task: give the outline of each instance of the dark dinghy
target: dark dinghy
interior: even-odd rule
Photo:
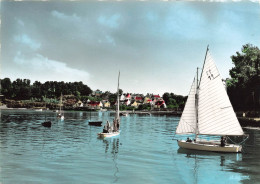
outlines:
[[[51,121],[46,121],[42,123],[42,126],[47,127],[51,127],[52,124]]]
[[[102,126],[102,121],[89,121],[89,125],[94,126]]]

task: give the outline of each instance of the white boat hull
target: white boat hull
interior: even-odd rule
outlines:
[[[110,133],[98,133],[98,137],[103,138],[108,137],[112,137],[116,136],[120,134],[120,132],[112,132]]]
[[[35,109],[35,111],[42,111],[42,109]]]
[[[57,116],[58,119],[63,120],[64,120],[64,116]]]
[[[198,150],[204,151],[219,152],[237,153],[241,152],[242,150],[242,145],[228,144],[222,147],[220,144],[213,143],[207,142],[187,142],[184,140],[177,140],[179,147],[187,149]]]

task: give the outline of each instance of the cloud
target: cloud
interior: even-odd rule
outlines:
[[[24,22],[21,20],[16,18],[16,20],[19,25],[24,27]]]
[[[18,69],[20,73],[21,77],[33,79],[43,81],[53,81],[53,80],[69,82],[76,81],[85,81],[85,82],[89,79],[90,75],[85,71],[73,68],[68,67],[66,64],[61,62],[49,59],[39,54],[35,54],[33,57],[29,58],[24,55],[19,50],[14,58],[14,62],[16,65],[15,69]]]
[[[23,44],[29,47],[33,50],[37,50],[41,47],[41,43],[38,42],[32,39],[27,35],[25,34],[21,34],[23,35],[18,35],[14,37],[14,41],[17,41],[15,42]]]
[[[106,26],[110,28],[118,28],[119,24],[120,14],[115,14],[109,17],[103,16],[103,15],[98,17],[98,23],[102,25]]]
[[[187,2],[174,2],[170,0],[167,2],[150,2],[145,4],[138,2],[129,3],[125,2],[117,3],[92,3],[88,2],[66,3],[53,2],[43,3],[5,3],[2,31],[2,58],[3,73],[7,76],[25,77],[29,75],[31,80],[66,80],[88,80],[88,76],[95,76],[92,83],[98,88],[102,88],[106,90],[112,90],[116,88],[112,86],[114,71],[119,69],[123,72],[122,78],[138,79],[140,83],[132,89],[139,90],[173,90],[187,92],[190,83],[181,82],[193,76],[193,70],[204,56],[204,51],[207,44],[216,50],[217,61],[230,62],[230,55],[234,54],[245,43],[259,44],[259,5],[251,2],[231,3]],[[131,85],[136,83],[132,80],[128,83],[122,82],[122,86],[131,91]],[[149,81],[153,81],[154,85],[146,85]],[[224,69],[228,76],[228,67]],[[15,66],[13,61],[16,55]],[[74,78],[68,78],[69,74]],[[86,72],[82,70],[88,71],[91,75]]]
[[[162,33],[166,35],[165,36],[169,37],[173,37],[177,39],[187,39],[191,40],[196,39],[201,39],[206,36],[201,34],[201,33],[205,32],[205,27],[207,27],[207,25],[204,17],[200,12],[193,8],[186,6],[183,8],[173,6],[169,8],[169,12],[166,15],[162,25]]]
[[[71,15],[67,15],[58,11],[55,10],[51,12],[51,15],[56,18],[67,21],[74,22],[81,22],[81,18],[75,14],[75,13]]]

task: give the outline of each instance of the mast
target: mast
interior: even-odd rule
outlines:
[[[61,111],[62,99],[62,94],[61,92],[60,103],[60,112],[59,112],[61,115]]]
[[[45,112],[44,110],[45,114],[45,123],[47,120],[46,113],[47,109],[46,102],[46,94],[45,96]]]
[[[118,80],[117,93],[117,108],[116,119],[119,119],[119,82],[120,74],[120,70],[118,76]]]
[[[197,74],[196,87],[195,102],[196,116],[196,121],[195,136],[195,140],[197,140],[198,134],[198,92],[199,88],[198,83],[199,83],[198,76],[198,72],[199,68],[197,66]]]
[[[196,123],[195,136],[195,140],[197,140],[198,135],[199,131],[198,124],[199,123],[198,120],[198,110],[199,94],[199,89],[201,78],[200,76],[200,81],[198,77],[199,75],[199,71],[198,73],[199,68],[197,66],[197,76],[196,89],[195,100],[196,116]],[[207,47],[205,56],[204,61],[203,68],[201,74],[202,77],[202,74],[204,67],[207,55],[209,49],[208,46],[209,48],[209,44]]]

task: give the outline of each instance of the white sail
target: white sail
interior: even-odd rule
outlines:
[[[232,106],[228,97],[223,83],[217,68],[209,52],[207,53],[204,65],[201,76],[199,87],[198,113],[198,134],[213,135],[242,135],[244,134],[235,114]]]
[[[183,112],[177,128],[176,130],[176,134],[180,134],[195,133],[196,125],[196,112],[195,101],[196,87],[195,82],[195,78],[194,78],[189,94]]]

